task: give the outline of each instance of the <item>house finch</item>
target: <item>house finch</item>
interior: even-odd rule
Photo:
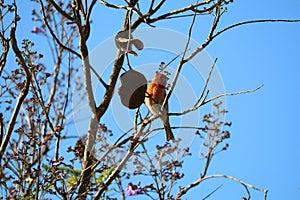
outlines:
[[[152,114],[158,114],[161,110],[161,105],[162,105],[166,95],[166,91],[165,90],[168,79],[166,75],[159,73],[157,73],[154,77],[149,86],[147,89],[145,100],[145,103],[148,108]],[[166,138],[169,142],[169,140],[174,140],[174,136],[171,129],[169,121],[168,110],[168,103],[166,103],[163,110],[162,111],[160,118],[164,124],[164,128],[166,132]]]

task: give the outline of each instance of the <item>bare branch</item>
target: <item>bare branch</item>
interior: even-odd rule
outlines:
[[[263,84],[254,89],[246,90],[237,92],[229,93],[221,94],[214,97],[210,99],[206,100],[201,103],[201,105],[203,105],[215,100],[220,98],[224,96],[233,96],[242,94],[255,92],[263,87],[264,86]]]
[[[215,66],[216,66],[217,58],[216,58],[210,70],[204,86],[201,93],[194,106],[197,106],[203,97],[206,90],[208,86],[209,81],[210,81],[211,76]]]
[[[106,90],[108,87],[108,86],[98,73],[91,65],[90,67],[92,71],[98,79],[99,81],[104,87]]]
[[[239,179],[236,178],[228,175],[218,174],[214,174],[216,175],[212,175],[200,178],[194,182],[187,186],[183,188],[181,188],[180,192],[176,195],[175,199],[178,199],[185,194],[186,194],[186,192],[193,188],[197,186],[204,181],[209,179],[218,178],[223,178],[232,180],[239,183],[244,186],[244,187],[253,189],[264,193],[264,200],[266,200],[267,195],[268,191],[268,190],[265,189],[265,190],[258,188]]]
[[[89,7],[88,11],[86,15],[86,21],[89,21],[90,19],[91,14],[94,7],[97,1],[98,0],[92,0],[92,1]]]
[[[167,0],[160,0],[160,2],[154,7],[156,8],[153,8],[154,4],[154,1],[152,1],[148,12],[145,15],[139,14],[139,18],[135,20],[132,24],[132,29],[134,29],[138,27],[138,25],[142,23],[143,22],[144,22],[150,26],[153,27],[153,26],[149,24],[151,24],[150,19],[151,16],[157,12],[166,1]]]
[[[289,20],[279,19],[275,20],[269,19],[263,19],[261,20],[253,20],[242,22],[229,26],[214,34],[211,32],[209,33],[210,37],[208,37],[206,41],[199,47],[188,57],[187,56],[186,61],[188,61],[190,60],[205,48],[218,36],[222,33],[223,33],[231,29],[242,25],[260,23],[265,23],[272,22],[277,23],[281,22],[288,23],[295,23],[300,22],[300,20]],[[211,31],[213,30],[215,29],[211,29]]]
[[[81,58],[81,55],[77,52],[63,44],[58,38],[54,32],[49,24],[47,19],[46,17],[44,5],[42,1],[43,0],[40,0],[41,9],[42,11],[43,19],[51,35],[58,45],[62,47],[64,49],[72,53],[78,57]]]
[[[99,2],[105,6],[109,7],[110,8],[120,9],[124,9],[127,10],[127,6],[117,5],[109,3],[103,0],[98,0]]]
[[[210,80],[214,67],[216,66],[217,58],[216,58],[211,67],[207,78],[206,77],[206,81],[201,93],[194,106],[189,109],[186,110],[179,113],[169,113],[170,116],[175,115],[183,115],[195,110],[199,109],[200,106],[202,106],[202,104],[200,104],[200,101],[205,101],[208,95],[209,91],[210,90],[207,90],[208,84]],[[202,100],[203,96],[205,98]],[[206,94],[205,93],[205,91],[207,91]],[[203,95],[205,94],[205,96]]]
[[[186,7],[175,10],[165,14],[159,16],[148,21],[152,23],[161,20],[163,20],[178,14],[187,12],[188,11],[196,12],[197,14],[197,7],[205,5],[207,5],[213,2],[213,0],[207,0],[209,1],[204,1],[199,3],[193,4]],[[208,12],[208,10],[211,10],[215,8],[216,4],[213,5],[204,11],[202,12]]]
[[[248,90],[240,91],[236,92],[228,93],[221,94],[211,98],[211,99],[206,100],[207,94],[205,97],[201,102],[201,103],[196,104],[192,107],[188,109],[181,112],[175,113],[169,113],[169,116],[174,116],[183,115],[196,110],[200,108],[202,106],[208,103],[218,99],[225,96],[233,96],[242,94],[255,92],[263,87],[264,86],[263,84],[257,87],[258,88]]]
[[[218,25],[221,15],[222,15],[221,10],[221,6],[222,0],[219,0],[218,3],[215,4],[216,11],[213,23],[212,24],[210,31],[207,38],[205,42],[192,53],[191,54],[191,55],[184,59],[186,60],[183,61],[187,62],[194,58],[197,54],[201,52],[205,47],[209,45],[214,38],[213,35]]]
[[[71,21],[72,21],[75,19],[68,14],[58,5],[57,4],[54,0],[49,0],[50,3],[54,6],[56,10],[66,18],[70,20]]]
[[[165,98],[161,108],[163,109],[165,104],[167,103],[175,87],[179,76],[182,68],[185,63],[185,62],[184,58],[186,54],[190,43],[192,32],[196,18],[196,14],[195,12],[189,29],[188,35],[188,39],[185,46],[182,58],[178,66],[173,80],[171,84],[171,86]],[[198,0],[196,4],[197,6],[198,2]]]
[[[101,183],[101,187],[99,190],[96,194],[94,198],[95,200],[99,200],[99,199],[103,193],[112,182],[118,175],[121,171],[129,159],[133,154],[134,150],[138,147],[139,143],[139,139],[141,135],[142,135],[144,130],[147,125],[157,118],[159,118],[159,115],[153,115],[149,118],[144,120],[141,125],[137,133],[136,132],[131,142],[130,147],[126,154],[119,164],[118,165],[106,180],[102,185]]]
[[[48,100],[46,109],[45,110],[46,113],[48,113],[50,108],[50,106],[47,106],[50,105],[52,101],[53,103],[53,99],[55,95],[56,91],[57,84],[59,72],[60,72],[60,68],[62,55],[62,49],[61,47],[57,55],[57,61],[54,67],[54,72],[52,85],[50,94]]]
[[[122,67],[124,60],[124,55],[120,50],[118,52],[111,75],[110,79],[106,88],[106,91],[100,104],[96,109],[96,104],[94,99],[93,94],[91,83],[90,66],[88,55],[88,49],[86,45],[86,40],[85,36],[81,30],[80,32],[80,47],[82,62],[83,62],[85,81],[85,85],[88,98],[88,102],[92,113],[92,117],[89,128],[87,138],[86,146],[84,154],[84,161],[85,165],[84,169],[88,169],[89,170],[83,170],[79,187],[79,196],[84,195],[85,189],[88,184],[90,174],[91,174],[89,169],[92,164],[93,162],[91,156],[89,156],[95,142],[95,137],[98,126],[98,123],[103,115],[106,111],[111,100],[120,71]],[[127,10],[124,19],[123,26],[122,30],[127,30],[130,25],[129,23],[131,15],[131,9]],[[113,181],[114,177],[104,182],[106,183],[102,189],[98,191],[98,199],[103,192],[104,192],[106,187]],[[76,22],[80,31],[82,28],[79,22]],[[117,167],[115,171],[115,176],[117,176],[119,172]],[[132,1],[132,8],[138,1]],[[125,159],[123,165],[128,161]],[[120,163],[120,168],[124,167]],[[128,158],[129,159],[131,153],[129,153]]]
[[[0,35],[1,38],[0,38],[2,42],[2,51],[0,59],[0,78],[2,74],[2,72],[6,64],[6,61],[9,50],[10,45],[9,44],[9,40],[4,37],[4,34],[3,36],[1,32]]]
[[[1,148],[2,141],[4,134],[4,120],[3,115],[4,114],[0,113],[0,146]]]
[[[220,185],[206,196],[201,200],[204,200],[208,198],[218,190],[224,185],[222,184]]]
[[[296,23],[300,22],[300,19],[290,20],[292,19],[262,19],[260,20],[251,20],[238,23],[231,25],[223,29],[212,36],[212,40],[213,39],[221,34],[226,31],[239,26],[248,24],[263,23],[281,23],[279,22],[288,23]]]
[[[21,66],[25,73],[26,77],[25,83],[21,92],[19,95],[18,99],[13,112],[4,138],[0,148],[0,161],[6,149],[16,122],[21,106],[26,97],[28,93],[31,80],[31,74],[28,68],[20,50],[17,44],[16,35],[15,35],[18,18],[17,13],[17,8],[15,5],[15,26],[11,28],[11,33],[10,35],[12,48],[16,56],[19,60]]]

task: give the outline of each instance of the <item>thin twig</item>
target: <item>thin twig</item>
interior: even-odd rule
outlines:
[[[210,0],[209,1],[205,1],[198,3],[190,5],[186,7],[171,11],[165,14],[159,16],[150,20],[148,20],[152,23],[157,21],[166,19],[167,18],[178,14],[187,12],[188,11],[192,11],[197,13],[197,7],[207,5],[214,1]],[[205,12],[207,12],[214,9],[215,5],[212,6],[208,8],[210,9],[205,9]]]
[[[138,121],[139,111],[139,107],[136,111],[134,119],[134,127],[133,128],[135,134],[137,131]]]
[[[132,29],[136,29],[142,22],[144,22],[150,26],[153,27],[155,26],[152,26],[150,21],[150,17],[156,13],[166,1],[167,0],[160,0],[160,1],[155,7],[154,9],[152,4],[152,6],[150,5],[149,11],[145,14],[143,15],[139,15],[139,18],[135,20],[132,24]],[[151,4],[154,3],[153,1]]]
[[[94,74],[98,79],[99,81],[104,87],[106,90],[108,87],[108,86],[98,73],[91,65],[90,68]]]
[[[125,6],[113,4],[107,2],[103,0],[98,0],[99,2],[107,7],[117,9],[131,10],[136,13],[139,17],[144,18],[142,13],[137,9],[133,7],[129,6]]]
[[[212,40],[213,39],[221,34],[226,31],[239,26],[248,24],[261,23],[269,23],[267,22],[273,23],[277,23],[281,22],[288,23],[296,23],[300,22],[300,19],[294,19],[296,20],[288,19],[259,19],[257,20],[251,20],[238,23],[231,25],[223,29],[212,36]]]
[[[145,153],[149,163],[150,163],[150,167],[148,170],[145,165],[145,167],[148,171],[150,174],[154,173],[150,171],[153,170],[155,167],[153,163],[153,159],[151,159],[145,146],[143,142],[141,145]],[[152,175],[153,176],[151,176],[155,184],[157,192],[157,193],[161,194],[159,192],[159,177],[157,176]],[[151,199],[155,199],[153,198],[149,195],[148,195]]]
[[[222,33],[223,33],[231,29],[239,26],[248,24],[263,23],[272,22],[277,23],[281,22],[288,23],[295,23],[300,22],[300,20],[299,19],[295,20],[289,20],[279,19],[275,20],[269,19],[264,19],[260,20],[251,20],[234,24],[229,26],[225,28],[220,31],[219,31],[213,35],[209,34],[211,35],[211,38],[206,40],[203,44],[194,51],[190,56],[186,58],[186,61],[188,61],[190,60],[205,48],[218,36]]]
[[[194,106],[197,106],[203,97],[206,90],[208,86],[208,84],[210,80],[211,76],[215,66],[216,66],[217,58],[216,58],[213,63],[210,70],[204,86],[201,93]]]
[[[237,92],[229,93],[221,94],[214,97],[210,99],[206,100],[201,103],[201,105],[203,105],[215,100],[225,96],[233,96],[247,93],[251,93],[255,92],[263,87],[264,86],[263,84],[254,89],[246,90]]]
[[[4,120],[3,115],[4,114],[0,113],[0,146],[1,148],[2,141],[4,134]]]
[[[46,109],[48,109],[45,105],[43,96],[41,87],[40,86],[35,73],[33,70],[31,73],[33,78],[32,83],[32,87],[33,91],[37,98],[43,110],[48,110],[44,114],[46,118],[50,128],[54,134],[56,136],[57,136],[55,128],[53,124],[49,115],[49,110]],[[32,123],[32,120],[29,120],[29,123]],[[36,84],[34,85],[34,80]],[[35,86],[36,85],[36,88]],[[33,128],[33,125],[32,126]]]
[[[72,21],[75,19],[68,14],[58,5],[56,3],[54,0],[49,0],[50,3],[54,6],[56,10],[66,18],[70,20],[71,21]]]
[[[109,3],[103,0],[98,0],[100,3],[107,7],[117,9],[127,9],[127,6],[118,5]]]
[[[96,194],[94,198],[94,200],[99,200],[101,196],[103,193],[116,177],[121,171],[127,162],[131,157],[132,156],[134,151],[137,147],[139,145],[139,141],[138,141],[144,130],[146,126],[154,120],[159,117],[159,115],[155,116],[154,115],[149,118],[144,120],[140,127],[138,131],[134,136],[131,142],[130,148],[129,149],[126,154],[123,158],[118,165],[106,180],[104,183],[102,183],[100,188]]]
[[[174,78],[171,84],[171,86],[162,104],[161,109],[163,109],[165,104],[167,103],[175,87],[179,76],[182,68],[185,63],[185,59],[184,58],[188,50],[191,38],[193,28],[195,23],[196,18],[196,14],[195,12],[191,23],[191,24],[189,28],[188,37],[188,39],[185,46],[183,53],[182,59],[179,64],[176,71]],[[196,5],[198,5],[198,0],[197,1]]]
[[[63,54],[62,48],[60,48],[59,53],[57,55],[57,62],[55,63],[54,70],[53,80],[50,94],[48,99],[47,106],[45,109],[45,113],[48,114],[50,109],[50,106],[53,101],[54,96],[57,91],[56,89],[57,85],[58,77],[60,70],[62,58],[62,52]]]
[[[206,196],[201,200],[206,200],[208,198],[218,190],[224,185],[222,184],[220,185]]]
[[[220,18],[222,14],[220,10],[221,10],[221,5],[222,1],[218,2],[219,3],[214,4],[216,9],[216,13],[209,33],[207,39],[206,37],[206,41],[186,58],[184,61],[187,62],[194,58],[194,57],[198,54],[207,46],[211,43],[214,38],[213,35],[218,25]]]
[[[247,186],[245,185],[243,185],[248,195],[248,198],[246,199],[250,200],[251,198],[251,194]]]
[[[89,21],[90,19],[91,14],[94,7],[97,1],[98,0],[92,0],[92,1],[87,12],[86,17],[86,21]]]
[[[6,64],[6,62],[10,46],[9,44],[9,40],[4,37],[5,36],[1,34],[3,33],[0,33],[1,39],[2,51],[0,61],[0,76],[1,78],[2,72]]]
[[[247,90],[235,92],[230,93],[226,93],[218,95],[207,100],[208,90],[205,96],[201,102],[196,105],[196,104],[192,107],[181,112],[171,113],[169,113],[169,116],[175,116],[184,115],[190,112],[194,111],[198,109],[202,106],[208,103],[218,99],[225,96],[233,96],[248,93],[252,93],[257,91],[263,87],[264,86],[263,84],[254,89]]]
[[[164,19],[173,19],[180,18],[191,17],[195,15],[193,14],[183,14],[185,15],[171,16]],[[201,15],[210,15],[207,13],[208,14],[200,13],[195,14],[198,16]]]
[[[45,9],[42,0],[40,0],[41,9],[42,11],[43,17],[45,24],[47,27],[51,35],[58,45],[70,52],[77,56],[77,57],[81,58],[81,55],[77,52],[61,43],[61,41],[59,40],[49,24],[44,10]]]

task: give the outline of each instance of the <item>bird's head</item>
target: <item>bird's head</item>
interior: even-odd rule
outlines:
[[[154,78],[153,81],[154,82],[160,85],[165,86],[166,86],[167,82],[169,79],[166,75],[161,73],[157,73]]]

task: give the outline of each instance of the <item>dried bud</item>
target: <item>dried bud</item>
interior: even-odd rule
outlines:
[[[134,45],[138,50],[142,50],[144,47],[144,45],[142,41],[138,39],[134,39],[132,35],[129,31],[119,31],[115,37],[115,43],[118,49],[123,52],[126,53],[130,53],[135,56],[139,55],[134,51],[133,52],[132,45]]]

